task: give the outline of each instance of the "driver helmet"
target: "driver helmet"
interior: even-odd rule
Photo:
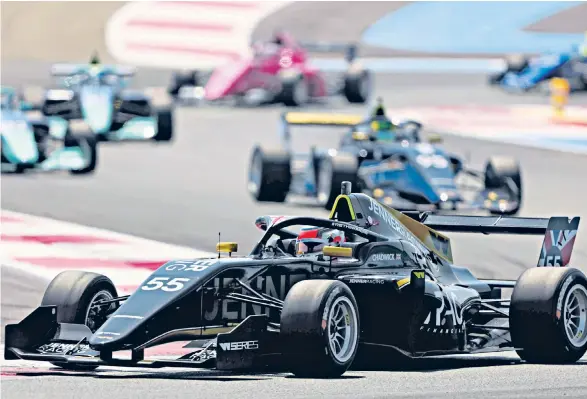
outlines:
[[[383,105],[383,100],[380,96],[377,100],[377,105],[372,115],[372,118],[370,126],[372,131],[377,139],[383,141],[393,141],[396,139],[396,135],[394,131],[394,126],[390,118],[387,116],[384,104]]]
[[[90,61],[90,65],[100,65],[100,63],[101,63],[98,55],[97,52],[94,52],[91,57]]]
[[[393,123],[386,117],[379,117],[373,119],[370,125],[371,129],[375,136],[378,141],[395,141],[396,135]]]
[[[309,227],[311,228],[302,229],[296,240],[295,247],[295,251],[296,255],[301,255],[321,253],[325,246],[338,243],[339,244],[345,241],[345,236],[344,232],[336,229],[319,228]]]

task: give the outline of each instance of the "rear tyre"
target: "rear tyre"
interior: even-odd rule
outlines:
[[[369,100],[372,89],[372,78],[370,73],[368,70],[351,68],[344,76],[344,82],[343,93],[349,103],[364,103]]]
[[[284,202],[288,194],[291,181],[291,166],[289,153],[281,149],[270,149],[256,146],[253,151],[249,169],[248,189],[255,200],[262,202]]]
[[[68,172],[73,175],[79,175],[90,174],[95,171],[98,161],[97,140],[95,135],[90,133],[88,134],[78,134],[74,135],[70,133],[65,137],[64,144],[65,147],[80,147],[89,159],[89,163],[83,169],[73,169]]]
[[[281,315],[280,328],[280,334],[284,341],[286,363],[290,371],[297,377],[318,378],[334,378],[339,377],[349,369],[356,355],[359,345],[360,323],[358,307],[355,298],[348,286],[337,280],[306,280],[295,284],[287,294]]]
[[[57,322],[62,323],[84,324],[94,333],[106,320],[107,313],[115,308],[115,304],[105,307],[96,308],[92,306],[99,301],[113,299],[118,296],[113,283],[108,277],[95,273],[80,271],[64,271],[57,275],[51,282],[46,290],[40,306],[57,306]],[[98,366],[83,366],[66,363],[51,363],[62,368],[72,370],[94,370]]]
[[[511,336],[513,345],[518,348],[517,352],[521,359],[531,363],[572,363],[580,359],[587,352],[587,280],[582,272],[574,268],[558,267],[539,267],[526,270],[518,279],[512,294],[509,319]]]
[[[317,198],[318,204],[328,210],[331,209],[336,199],[340,193],[340,189],[342,182],[347,181],[351,182],[352,187],[357,187],[358,178],[357,174],[358,170],[358,162],[357,157],[351,154],[339,153],[333,156],[326,155],[318,160],[318,172],[316,177],[317,181]]]
[[[157,116],[157,132],[153,139],[154,141],[161,142],[170,142],[173,137],[173,111],[169,108],[158,109]]]
[[[492,189],[508,188],[512,193],[514,199],[518,201],[518,207],[506,213],[497,213],[500,214],[516,214],[520,209],[523,196],[522,193],[522,181],[520,167],[518,161],[513,158],[507,157],[498,157],[496,156],[489,159],[486,165],[484,176],[484,181],[485,189],[491,190]]]

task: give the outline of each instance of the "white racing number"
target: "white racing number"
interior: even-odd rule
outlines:
[[[170,279],[169,277],[155,277],[144,284],[141,288],[141,290],[147,290],[145,291],[156,290],[162,290],[168,292],[172,292],[181,290],[184,286],[184,283],[190,280],[189,278],[174,278]]]
[[[429,168],[434,167],[434,168],[443,169],[447,168],[449,164],[445,157],[438,155],[421,154],[416,157],[418,163],[425,168]]]

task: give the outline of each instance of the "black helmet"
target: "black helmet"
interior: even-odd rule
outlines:
[[[383,99],[380,97],[377,98],[377,103],[373,116],[378,117],[382,116],[386,116],[385,107],[383,103]]]

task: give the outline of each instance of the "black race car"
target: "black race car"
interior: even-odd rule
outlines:
[[[255,224],[266,233],[247,257],[230,256],[238,250],[235,243],[218,243],[218,252],[229,252],[227,257],[170,261],[158,268],[130,297],[119,297],[109,278],[93,273],[68,271],[58,275],[49,285],[40,306],[22,321],[5,327],[5,358],[47,361],[64,368],[88,370],[103,365],[147,367],[215,367],[222,370],[285,370],[304,377],[337,377],[344,373],[358,356],[374,347],[370,361],[386,360],[391,352],[413,357],[515,350],[526,362],[571,363],[581,358],[587,349],[587,279],[581,271],[567,267],[580,218],[553,217],[549,219],[490,216],[450,216],[398,212],[363,194],[352,194],[346,181],[329,218],[295,217],[260,217]],[[538,267],[527,270],[515,281],[477,279],[465,268],[454,266],[449,239],[437,231],[545,235]],[[144,360],[144,349],[169,342],[190,340],[193,352],[173,360]],[[116,351],[132,350],[131,359],[118,359]],[[514,289],[510,299],[501,298],[503,287]]]

